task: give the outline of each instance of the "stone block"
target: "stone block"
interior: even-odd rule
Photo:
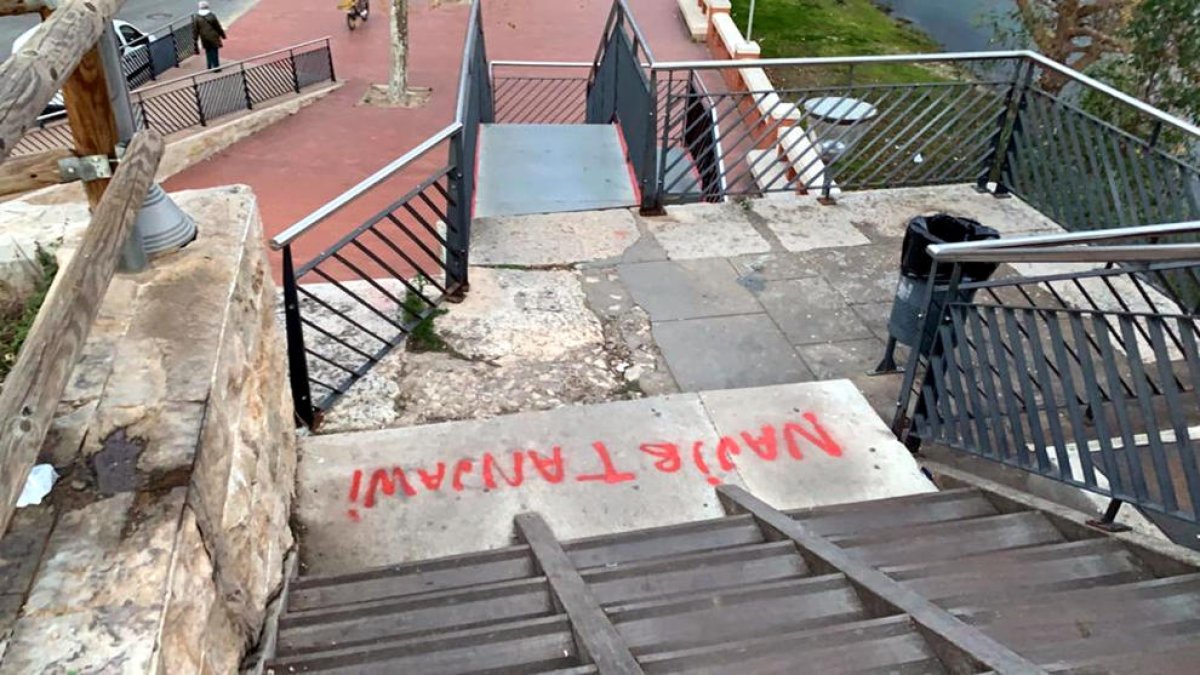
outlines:
[[[655,338],[679,387],[685,391],[750,387],[813,380],[813,375],[799,358],[785,337],[766,314],[706,318],[655,323],[653,329]]]
[[[872,337],[872,333],[846,304],[844,299],[824,278],[814,278],[767,281],[757,295],[759,301],[774,321],[793,344],[809,344],[843,340],[864,339]]]
[[[476,265],[523,265],[534,266],[579,263],[618,257],[638,239],[639,235],[633,214],[624,208],[599,211],[477,218],[472,225],[471,262]]]
[[[752,293],[738,283],[734,269],[725,259],[717,258],[676,262],[655,262],[632,265],[620,265],[618,269],[621,279],[637,304],[648,312],[652,321],[663,321],[754,313],[762,311]]]
[[[668,207],[666,216],[642,219],[647,229],[660,242],[671,260],[714,258],[768,252],[771,246],[753,226],[745,209],[739,203],[730,202],[722,204],[702,204]]]

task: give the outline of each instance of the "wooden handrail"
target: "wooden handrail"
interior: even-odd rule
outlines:
[[[0,65],[0,161],[4,160],[50,101],[70,78],[85,55],[94,50],[96,43],[122,4],[124,0],[65,0],[37,29],[25,46]]]
[[[0,536],[6,530],[17,498],[37,457],[67,382],[78,359],[116,268],[120,251],[132,232],[134,222],[156,173],[164,148],[163,138],[152,129],[136,133],[96,209],[75,255],[57,276],[0,394]]]

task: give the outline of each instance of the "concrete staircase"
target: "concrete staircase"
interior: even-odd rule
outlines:
[[[780,513],[736,488],[718,488],[729,515],[712,520],[559,542],[538,514],[523,514],[514,520],[519,546],[344,574],[303,576],[293,581],[279,626],[278,651],[267,672],[556,673],[635,672],[660,673],[846,673],[1039,672],[1039,666],[1058,672],[1194,673],[1200,649],[1193,632],[1200,623],[1200,574],[1190,574],[1107,537],[1075,539],[1055,515],[1020,507],[973,488]]]

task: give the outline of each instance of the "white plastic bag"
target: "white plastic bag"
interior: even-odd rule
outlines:
[[[17,507],[40,504],[42,500],[51,490],[58,477],[58,475],[51,464],[40,464],[34,466],[31,470],[16,503]]]

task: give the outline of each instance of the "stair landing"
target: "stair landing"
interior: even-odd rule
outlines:
[[[595,210],[636,206],[637,200],[632,174],[616,125],[518,125],[490,124],[481,126],[476,193],[475,217],[485,217]]]
[[[509,546],[514,516],[527,510],[541,513],[560,538],[585,537],[719,517],[723,512],[712,489],[719,482],[743,487],[778,508],[802,508],[929,492],[935,489],[854,386],[847,379],[824,382],[693,393],[390,430],[308,437],[302,441],[297,514],[302,528],[304,563],[309,574],[347,573],[369,567]]]

